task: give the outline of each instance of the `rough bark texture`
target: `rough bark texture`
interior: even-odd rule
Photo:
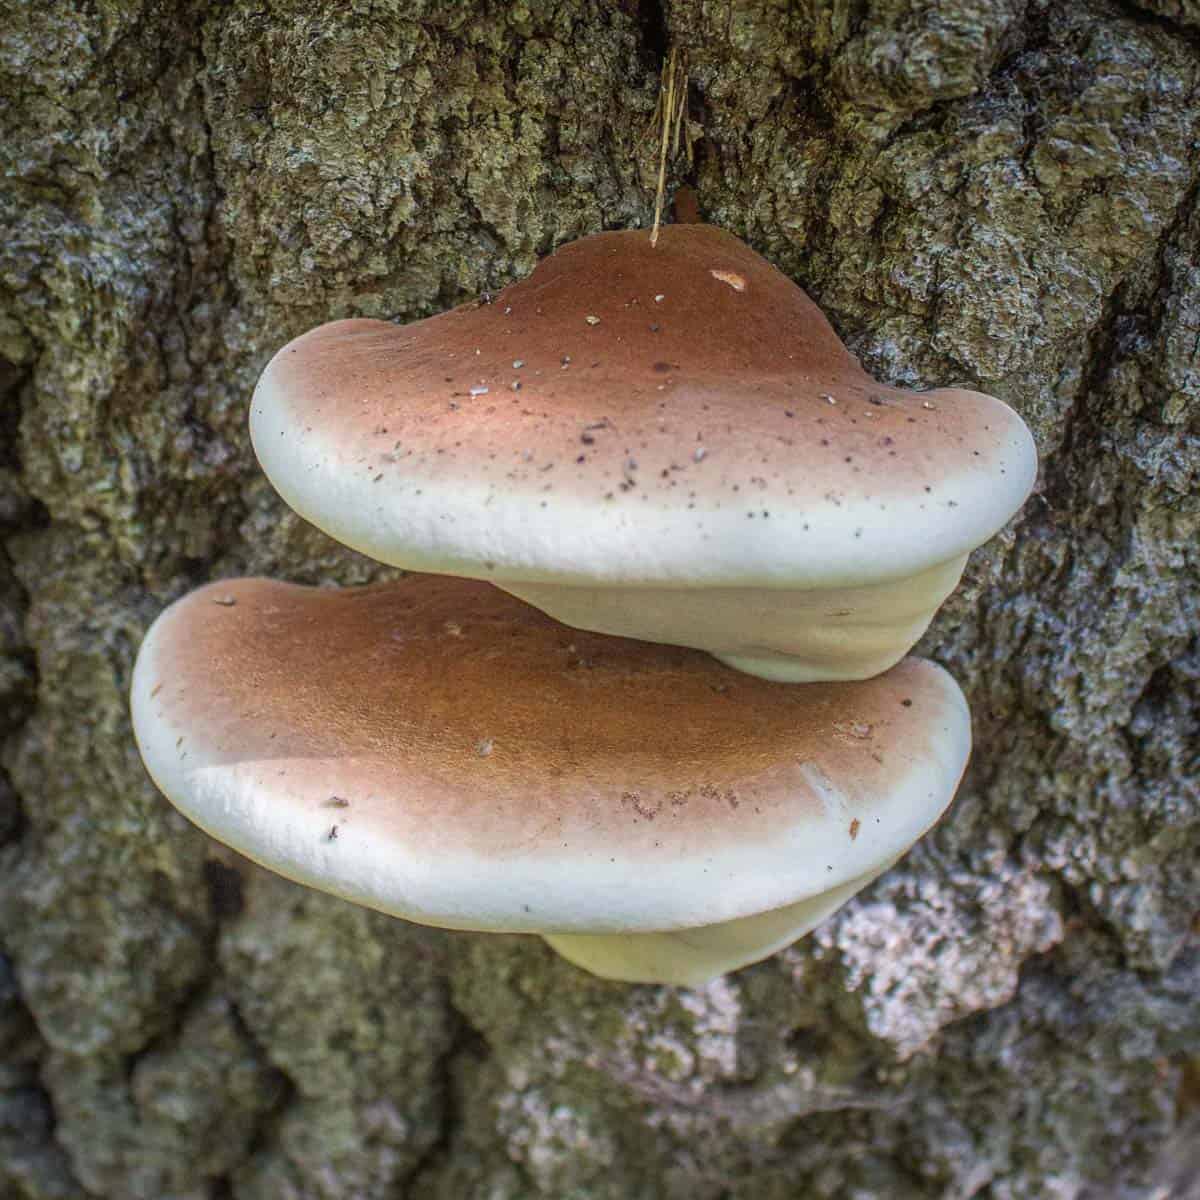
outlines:
[[[6,1200],[287,1200],[507,1198],[1186,1197],[1200,1054],[1200,547],[1200,8],[1191,0],[647,0],[222,0],[0,0],[0,735],[0,1195]],[[977,755],[952,814],[923,846],[807,942],[700,991],[604,984],[576,972],[534,939],[440,934],[356,909],[250,869],[179,820],[145,778],[131,739],[125,695],[138,638],[162,606],[199,582],[233,572],[358,582],[382,573],[289,515],[256,468],[244,430],[247,395],[270,352],[311,324],[348,314],[417,318],[516,277],[561,240],[649,221],[654,167],[650,120],[667,46],[689,53],[692,176],[706,217],[743,236],[814,295],[867,366],[890,382],[972,385],[1010,400],[1037,433],[1044,483],[1012,527],[980,553],[922,645],[961,680],[975,711]]]

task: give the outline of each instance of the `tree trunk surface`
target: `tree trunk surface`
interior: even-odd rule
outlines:
[[[7,1200],[517,1200],[1194,1197],[1200,1094],[1200,151],[1200,7],[1195,0],[236,0],[0,0],[0,734],[0,1196]],[[289,884],[220,848],[180,818],[147,780],[131,736],[127,699],[133,655],[163,606],[205,580],[241,573],[356,584],[388,574],[290,514],[257,467],[246,432],[247,397],[272,351],[312,325],[349,314],[415,320],[518,278],[558,244],[596,230],[648,225],[654,208],[658,74],[672,47],[687,58],[691,155],[674,158],[667,185],[693,184],[705,218],[746,240],[810,293],[876,378],[913,386],[964,384],[1007,399],[1033,428],[1044,463],[1037,492],[1009,528],[978,553],[919,648],[959,679],[974,710],[976,753],[953,810],[920,847],[812,936],[763,963],[695,990],[603,983],[568,966],[537,939],[424,930]]]

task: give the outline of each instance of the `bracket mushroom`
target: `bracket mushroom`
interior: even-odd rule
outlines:
[[[453,929],[538,933],[568,960],[609,979],[695,984],[765,957],[809,930],[904,853],[949,805],[969,753],[971,722],[961,692],[943,669],[912,658],[872,681],[792,687],[737,673],[696,651],[577,632],[483,583],[433,575],[366,588],[316,589],[259,579],[221,581],[187,595],[160,615],[143,642],[132,682],[132,711],[140,752],[155,783],[182,812],[218,840],[294,880],[413,921]]]
[[[864,371],[801,289],[734,236],[706,225],[664,227],[654,248],[643,231],[598,234],[562,247],[489,303],[473,304],[403,327],[372,320],[339,321],[313,330],[281,349],[264,371],[251,406],[251,432],[262,466],[287,503],[318,527],[379,561],[418,570],[487,580],[577,628],[703,649],[751,675],[792,682],[868,678],[905,656],[959,579],[969,552],[992,536],[1020,508],[1036,476],[1036,452],[1027,427],[1007,404],[978,392],[953,389],[919,393],[879,385]]]

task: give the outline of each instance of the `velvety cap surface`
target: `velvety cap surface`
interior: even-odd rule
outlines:
[[[278,353],[264,372],[251,408],[254,449],[275,486],[296,511],[340,540],[380,560],[419,569],[490,579],[588,583],[828,587],[901,577],[961,555],[990,537],[1019,507],[1035,479],[1036,455],[1026,426],[1005,403],[959,389],[920,394],[883,387],[866,376],[809,297],[740,240],[708,225],[663,228],[656,248],[644,231],[601,234],[564,246],[490,303],[468,306],[404,327],[368,320],[338,321],[301,336]]]
[[[392,584],[340,592],[251,579],[208,585],[168,608],[148,633],[135,670],[132,699],[135,729],[144,760],[159,787],[184,813],[218,839],[294,879],[416,921],[456,928],[593,932],[657,930],[707,924],[779,907],[853,879],[893,859],[929,827],[949,802],[969,754],[969,716],[951,677],[933,664],[911,659],[870,682],[789,686],[740,675],[698,652],[575,632],[486,584],[419,575]]]

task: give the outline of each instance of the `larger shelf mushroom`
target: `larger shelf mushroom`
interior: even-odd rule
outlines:
[[[567,959],[608,978],[694,984],[764,957],[807,931],[893,862],[934,823],[951,799],[969,753],[969,717],[961,692],[942,669],[912,658],[870,682],[790,686],[738,674],[700,652],[576,632],[486,584],[428,575],[363,589],[313,589],[259,579],[226,581],[201,588],[164,611],[144,641],[133,675],[132,708],[139,748],[155,782],[178,807],[211,835],[290,878],[410,920],[455,929],[539,933]]]
[[[489,304],[471,305],[404,327],[368,320],[341,321],[312,330],[283,348],[266,368],[252,402],[251,427],[256,451],[273,484],[299,513],[343,542],[392,565],[488,580],[574,627],[703,649],[745,672],[786,681],[867,678],[906,655],[959,578],[969,552],[994,534],[1022,504],[1035,478],[1036,455],[1029,431],[1008,405],[980,393],[953,389],[919,393],[882,386],[865,373],[806,294],[738,239],[708,225],[664,227],[655,248],[643,231],[601,234],[564,246]]]

